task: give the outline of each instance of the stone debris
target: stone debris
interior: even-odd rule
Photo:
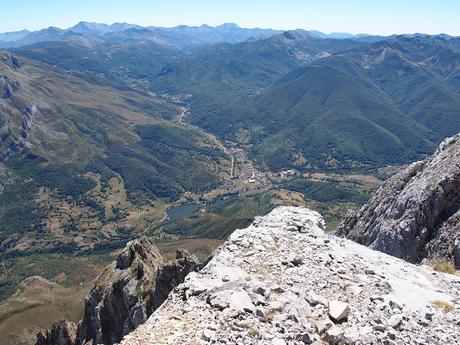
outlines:
[[[329,304],[329,315],[334,321],[339,322],[347,318],[349,311],[349,307],[348,303],[344,303],[339,301],[330,301]]]
[[[146,322],[124,338],[121,345],[165,344],[296,344],[460,344],[460,277],[436,272],[426,266],[417,266],[350,241],[323,233],[324,223],[319,214],[308,209],[292,207],[279,207],[266,216],[257,218],[249,228],[235,231],[204,268],[187,276],[184,282],[172,291],[165,302],[154,312]],[[434,301],[442,301],[453,307],[448,313],[434,305]]]

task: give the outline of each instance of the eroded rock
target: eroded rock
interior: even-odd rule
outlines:
[[[111,265],[107,266],[95,281],[93,287],[85,300],[84,317],[78,324],[77,330],[70,344],[103,344],[110,345],[120,342],[123,337],[144,322],[165,300],[171,290],[182,282],[187,274],[200,268],[198,260],[184,251],[178,251],[174,261],[165,262],[157,247],[145,237],[131,241]],[[54,329],[60,330],[61,328],[54,327],[51,331],[38,336],[36,344],[58,345]],[[38,341],[49,341],[44,343]]]
[[[451,261],[460,269],[458,242],[460,237],[460,134],[443,141],[432,156],[423,161],[412,164],[386,181],[371,200],[357,212],[349,214],[337,229],[336,233],[377,250],[390,254],[414,263],[427,259],[436,262]]]
[[[65,320],[61,320],[61,321],[57,323],[49,330],[44,331],[37,334],[37,340],[36,345],[72,345],[75,339],[76,333],[76,325],[72,323]]]

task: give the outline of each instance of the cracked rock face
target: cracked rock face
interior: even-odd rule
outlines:
[[[460,252],[458,244],[460,240],[460,134],[443,141],[435,153],[424,161],[414,163],[388,180],[379,190],[367,205],[363,206],[361,210],[347,216],[336,231],[337,235],[345,237],[372,248],[398,257],[414,263],[427,259],[434,262],[450,261],[460,268]]]
[[[122,345],[167,344],[318,344],[460,344],[460,277],[437,272],[426,266],[418,266],[347,240],[323,233],[324,223],[319,213],[303,208],[279,207],[266,216],[258,218],[246,229],[236,230],[202,270],[188,274],[184,282],[172,291],[165,302],[151,315],[147,321],[123,339]],[[435,306],[434,301],[442,301],[453,308],[447,313]]]
[[[178,250],[175,261],[165,262],[157,247],[144,236],[139,239],[129,242],[124,250],[111,265],[107,266],[94,282],[94,286],[86,298],[83,318],[78,324],[75,336],[68,343],[56,342],[57,337],[52,337],[54,329],[44,334],[38,334],[37,345],[46,344],[52,345],[71,344],[104,344],[109,345],[117,343],[126,335],[146,320],[159,305],[165,300],[172,289],[182,282],[187,274],[200,268],[198,260],[183,250]]]

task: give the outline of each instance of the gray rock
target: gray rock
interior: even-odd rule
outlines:
[[[319,319],[321,320],[317,320],[314,324],[316,330],[318,334],[322,335],[324,333],[330,328],[334,325],[333,324],[329,319]]]
[[[271,292],[269,288],[263,283],[258,281],[252,285],[253,287],[253,292],[261,295],[268,298],[269,297]]]
[[[349,214],[336,230],[337,235],[346,237],[377,250],[384,252],[415,263],[428,259],[432,261],[453,261],[459,269],[460,265],[458,244],[460,220],[460,134],[442,141],[434,154],[423,161],[414,163],[385,182],[373,198],[357,212]]]
[[[188,287],[187,295],[192,296],[199,295],[203,293],[211,290],[218,286],[220,284],[218,280],[214,279],[194,279],[193,281],[189,282]]]
[[[207,328],[207,329],[204,330],[202,336],[203,340],[210,342],[214,341],[216,337],[216,332],[213,330]]]
[[[52,328],[43,332],[39,332],[37,335],[36,345],[72,345],[75,340],[76,325],[65,320],[61,320],[61,321],[52,326]]]
[[[286,341],[284,339],[278,338],[274,338],[271,342],[272,345],[286,345]]]
[[[302,264],[303,262],[303,260],[301,256],[298,255],[294,257],[289,261],[295,266],[298,266]]]
[[[263,317],[261,318],[265,317],[265,313],[264,309],[260,308],[256,308],[256,311],[255,312],[258,317]]]
[[[263,295],[257,294],[251,291],[250,293],[249,291],[249,295],[254,305],[258,306],[261,305],[265,305],[266,303],[266,299]]]
[[[380,332],[382,332],[386,330],[386,326],[382,324],[375,324],[373,327],[374,330]]]
[[[459,268],[460,266],[460,237],[459,235],[455,241],[453,250],[454,262],[456,267]]]
[[[157,247],[144,236],[139,239],[129,242],[125,248],[111,265],[107,266],[94,282],[94,286],[86,298],[83,318],[78,324],[75,338],[71,341],[77,345],[89,343],[115,344],[122,340],[123,336],[131,332],[147,319],[164,301],[171,290],[183,281],[189,272],[198,270],[200,266],[196,258],[183,251],[177,251],[176,260],[169,262],[164,262],[163,258]],[[46,345],[59,345],[62,343],[56,343],[51,339]],[[53,334],[54,326],[49,334]]]
[[[301,332],[303,333],[299,333],[294,336],[294,339],[301,342],[305,344],[312,344],[313,340],[313,336],[309,333],[307,332]]]
[[[259,217],[255,225],[235,231],[204,268],[188,275],[183,284],[172,290],[165,302],[151,315],[147,321],[123,339],[122,345],[211,343],[251,345],[279,343],[296,345],[323,340],[332,344],[415,344],[418,340],[426,343],[456,344],[460,335],[458,330],[460,291],[457,276],[435,273],[426,266],[414,265],[347,240],[325,234],[317,225],[319,216],[314,212],[300,208],[280,207],[264,217]],[[455,309],[447,314],[431,304],[436,299],[450,301]],[[404,319],[396,329],[387,324],[391,317],[400,314]],[[304,232],[287,230],[286,222],[304,225]],[[334,322],[329,318],[328,308],[318,301],[323,299],[331,302],[331,314],[335,316]],[[294,254],[301,257],[303,264],[296,267],[290,262]],[[425,313],[433,313],[432,318],[425,327],[420,326],[419,321],[426,320]],[[253,250],[260,242],[269,243],[261,252]],[[346,305],[334,312],[334,301]],[[324,253],[330,260],[318,260]],[[198,287],[201,293],[190,293]],[[371,270],[376,274],[365,274],[366,270]],[[263,299],[265,304],[254,306]],[[207,330],[215,331],[216,338]],[[325,239],[329,241],[325,249]]]
[[[325,306],[329,305],[328,304],[328,300],[324,297],[320,295],[319,295],[312,291],[308,293],[306,299],[310,305],[315,306],[319,304]]]

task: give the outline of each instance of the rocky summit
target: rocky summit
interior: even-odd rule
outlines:
[[[418,266],[342,238],[325,233],[323,219],[318,213],[304,208],[279,207],[266,216],[257,218],[248,228],[235,231],[204,268],[187,276],[184,282],[174,289],[163,304],[152,314],[146,322],[124,338],[121,345],[165,344],[324,344],[460,344],[460,277],[434,271],[429,266]]]
[[[455,263],[455,267],[460,268],[460,134],[443,141],[434,154],[423,161],[415,162],[399,173],[390,178],[380,189],[367,205],[363,206],[359,212],[349,214],[338,228],[336,233],[377,250],[402,258],[411,262],[420,262],[425,259],[434,262],[448,262]]]

